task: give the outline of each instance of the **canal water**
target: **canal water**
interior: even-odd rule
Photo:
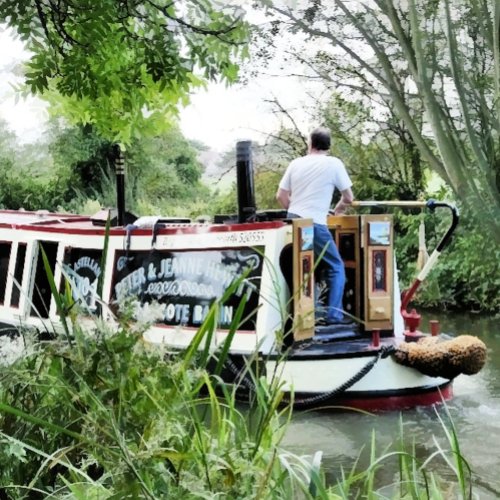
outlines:
[[[483,340],[488,347],[488,357],[486,365],[480,373],[472,376],[461,375],[454,382],[454,398],[446,404],[446,409],[442,405],[399,412],[389,412],[370,415],[352,412],[333,413],[328,411],[296,412],[283,442],[285,448],[299,455],[312,454],[319,450],[323,451],[323,464],[329,483],[340,477],[340,470],[350,471],[358,460],[358,470],[368,467],[372,435],[376,436],[376,449],[379,456],[397,450],[401,434],[400,430],[402,421],[404,442],[408,445],[415,443],[415,452],[422,463],[438,450],[438,445],[447,450],[451,449],[439,417],[447,422],[449,414],[456,429],[461,451],[472,470],[473,494],[482,500],[500,499],[500,318],[487,318],[471,315],[444,316],[437,314],[429,319],[440,319],[441,331],[452,334],[472,334]],[[426,468],[430,472],[434,472],[445,480],[454,481],[453,472],[443,459],[435,457]],[[393,460],[384,463],[377,476],[381,484],[390,484],[397,479],[397,462]],[[383,495],[392,496],[389,491],[382,491]]]

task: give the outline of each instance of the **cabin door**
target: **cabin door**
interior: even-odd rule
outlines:
[[[315,320],[314,315],[315,300],[314,291],[314,258],[313,243],[314,231],[313,224],[311,219],[293,219],[293,280],[294,284],[293,295],[294,310],[293,335],[295,341],[305,340],[314,336],[314,324]]]
[[[54,275],[57,255],[58,243],[45,241],[39,242],[39,246],[36,259],[35,277],[31,297],[31,311],[29,315],[44,318],[48,318],[50,309],[51,293],[49,282],[43,260],[42,247],[46,255],[53,275]]]

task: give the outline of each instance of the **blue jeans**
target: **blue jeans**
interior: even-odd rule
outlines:
[[[314,223],[314,252],[316,260],[320,258],[325,268],[325,277],[329,288],[328,297],[328,309],[326,317],[327,321],[333,321],[343,319],[343,295],[346,278],[344,265],[328,227],[324,225]]]

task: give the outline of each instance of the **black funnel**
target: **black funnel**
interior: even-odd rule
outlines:
[[[254,184],[253,165],[252,160],[251,141],[238,141],[236,147],[237,190],[238,200],[238,222],[241,223],[254,221],[256,216],[256,210]]]
[[[112,146],[112,155],[114,163],[116,179],[117,208],[117,226],[124,226],[125,222],[125,171],[124,158],[120,147],[117,143]]]

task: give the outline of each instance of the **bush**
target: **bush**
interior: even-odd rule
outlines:
[[[498,264],[500,260],[500,247],[481,229],[477,228],[466,215],[461,221],[452,238],[450,245],[445,248],[439,260],[422,285],[415,300],[423,307],[457,309],[488,313],[494,313],[500,311],[500,274]],[[417,275],[416,265],[418,253],[418,228],[421,219],[416,215],[397,214],[396,250],[401,281],[406,287],[410,285]],[[449,226],[449,216],[441,217],[441,209],[434,214],[425,214],[425,220],[427,239],[427,246],[429,253],[435,248]]]

